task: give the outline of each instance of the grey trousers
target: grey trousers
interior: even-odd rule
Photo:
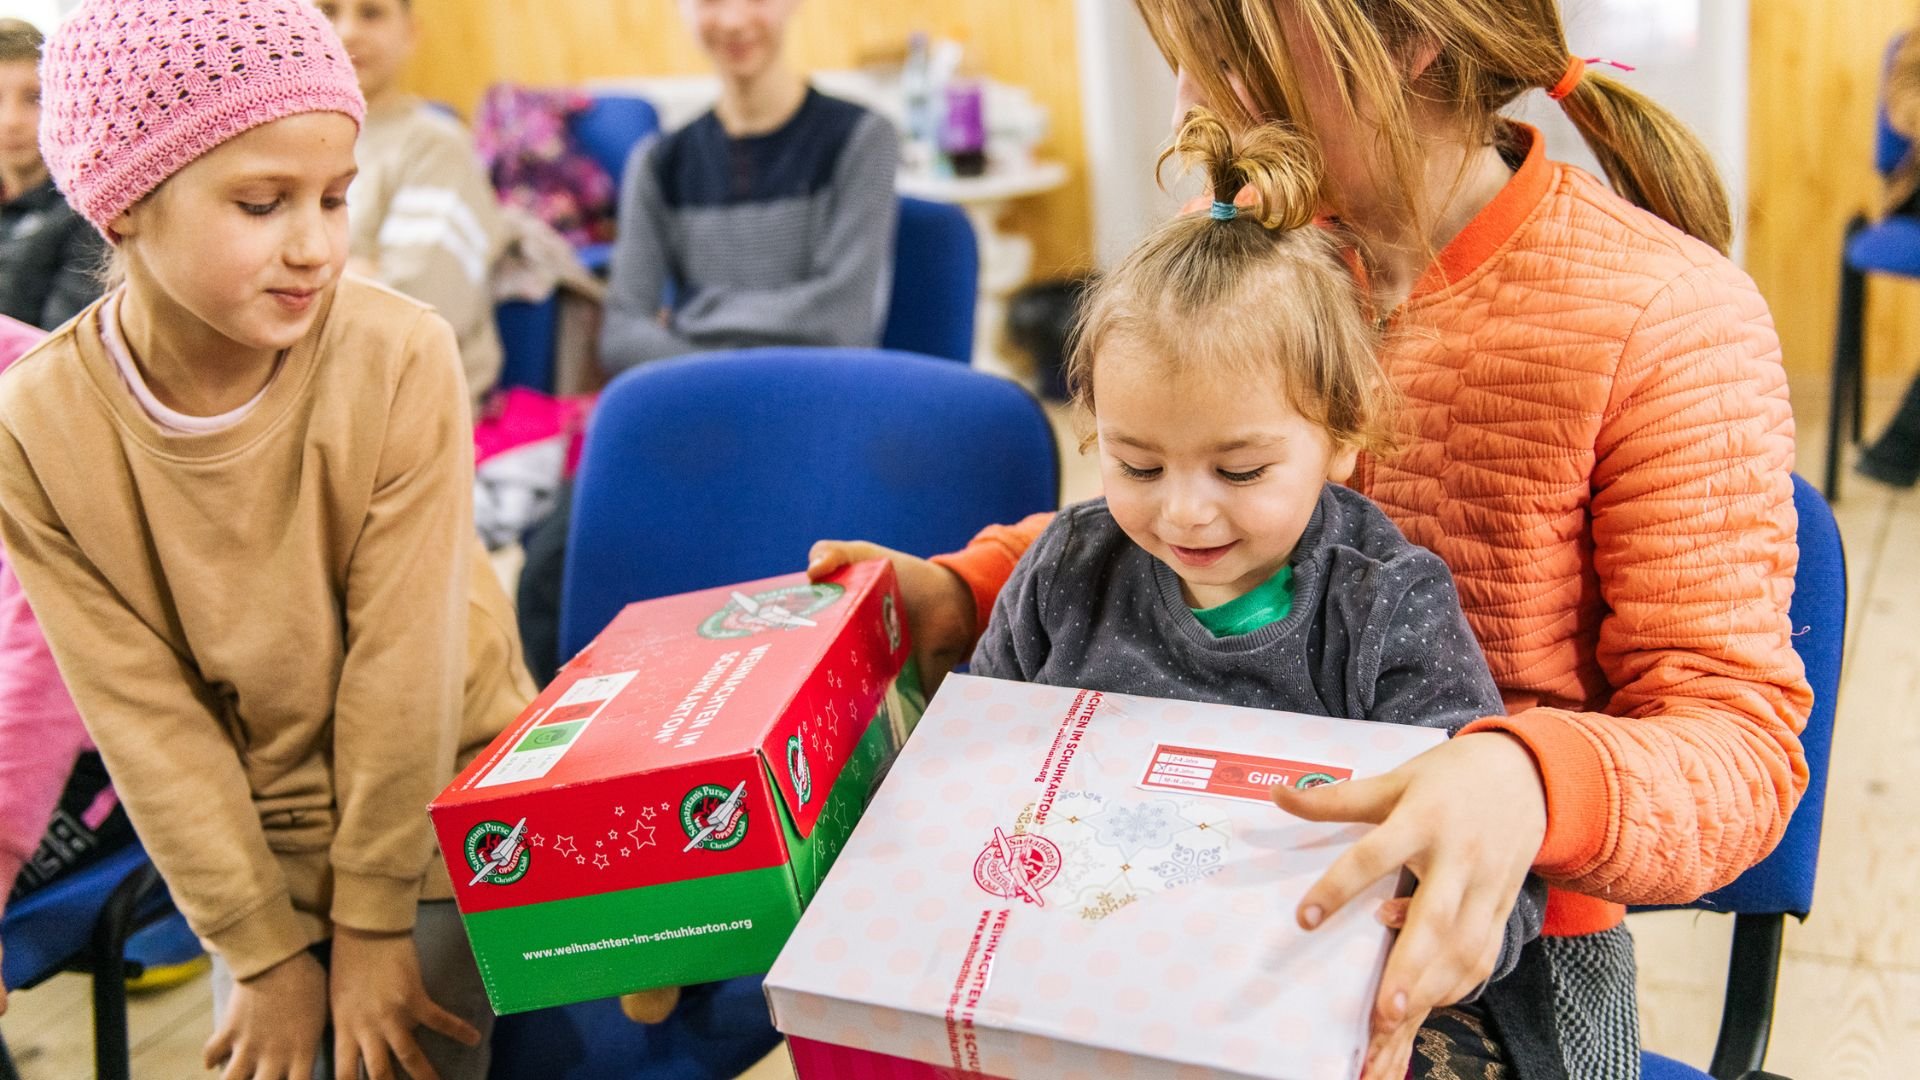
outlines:
[[[453,901],[421,902],[413,935],[428,995],[443,1008],[466,1021],[481,1033],[480,1045],[470,1048],[423,1027],[414,1032],[424,1053],[443,1080],[486,1080],[491,1058],[490,1042],[494,1019],[462,922]],[[234,987],[232,974],[217,953],[212,958],[212,986],[216,1027],[224,1015]],[[334,1080],[330,1026],[321,1046],[314,1073],[315,1080]]]

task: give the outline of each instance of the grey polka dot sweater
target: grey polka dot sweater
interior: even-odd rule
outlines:
[[[1177,575],[1122,533],[1102,499],[1064,509],[1022,558],[1002,592],[972,661],[973,673],[996,678],[1372,721],[1456,730],[1479,718],[1504,712],[1502,700],[1459,604],[1449,570],[1436,555],[1409,542],[1379,508],[1359,493],[1329,483],[1292,558],[1295,602],[1285,619],[1248,634],[1215,639],[1186,605]],[[1529,879],[1509,920],[1495,978],[1513,969],[1522,947],[1541,932],[1545,885]]]

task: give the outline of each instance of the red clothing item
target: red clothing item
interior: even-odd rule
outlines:
[[[1407,449],[1390,459],[1363,461],[1354,485],[1380,503],[1409,537],[1445,558],[1510,712],[1466,729],[1508,731],[1529,745],[1545,777],[1549,829],[1535,868],[1556,885],[1546,931],[1564,936],[1617,925],[1627,904],[1685,902],[1728,882],[1774,848],[1808,779],[1798,736],[1813,699],[1791,642],[1788,609],[1798,556],[1792,495],[1793,421],[1772,318],[1750,279],[1720,254],[1623,200],[1585,172],[1545,159],[1538,134],[1525,130],[1526,158],[1506,188],[1442,252],[1396,317],[1382,362],[1407,401],[1396,422]],[[984,531],[966,551],[936,559],[968,581],[984,618],[1013,564],[1045,524],[1045,516]]]

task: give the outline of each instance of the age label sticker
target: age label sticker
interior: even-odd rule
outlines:
[[[550,707],[521,738],[477,783],[475,787],[489,787],[542,777],[552,770],[590,724],[639,674],[635,671],[581,679]]]
[[[1140,785],[1146,789],[1206,795],[1266,803],[1271,801],[1270,791],[1279,784],[1302,790],[1352,778],[1350,768],[1177,745],[1157,744]]]

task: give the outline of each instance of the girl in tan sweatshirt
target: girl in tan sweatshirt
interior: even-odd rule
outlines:
[[[490,1014],[432,846],[424,805],[531,697],[504,595],[473,549],[468,400],[452,330],[426,307],[343,273],[347,244],[345,200],[364,105],[346,52],[320,14],[300,0],[87,0],[46,46],[42,144],[52,175],[78,211],[109,239],[125,282],[0,377],[0,536],[135,826],[178,904],[223,969],[207,1061],[229,1078],[305,1078],[330,1051],[337,1074],[424,1077],[485,1076]]]

